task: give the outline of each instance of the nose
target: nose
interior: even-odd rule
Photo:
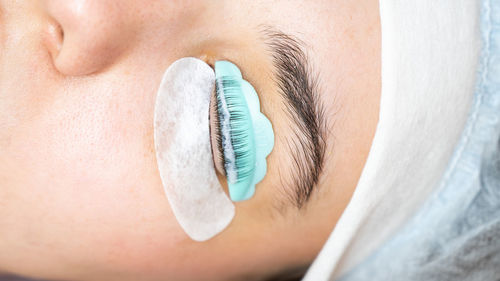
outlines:
[[[46,0],[42,2],[44,8],[52,20],[48,23],[46,31],[47,43],[57,69],[63,74],[73,76],[85,75],[98,72],[110,66],[126,54],[127,50],[133,47],[136,30],[134,29],[137,16],[134,12],[131,0]]]

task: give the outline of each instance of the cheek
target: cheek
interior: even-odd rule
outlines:
[[[0,171],[3,199],[0,205],[0,216],[9,233],[0,234],[0,240],[10,235],[15,244],[26,243],[35,244],[34,251],[44,252],[45,248],[54,246],[52,258],[44,255],[47,259],[61,259],[82,264],[99,264],[103,267],[114,267],[118,270],[141,268],[152,270],[157,263],[153,261],[160,257],[164,260],[173,259],[177,254],[175,248],[186,239],[171,212],[158,175],[153,148],[152,125],[152,95],[141,86],[113,84],[113,77],[102,78],[107,81],[106,87],[90,87],[81,91],[61,91],[51,105],[45,105],[39,116],[34,120],[25,120],[13,134],[8,154],[9,164],[8,171],[3,167]],[[93,85],[87,81],[84,85]]]

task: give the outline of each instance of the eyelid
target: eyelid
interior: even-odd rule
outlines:
[[[215,86],[210,99],[209,113],[210,139],[211,143],[213,160],[216,171],[220,174],[225,176],[224,162],[223,155],[223,151],[221,145],[220,125],[218,117],[216,97],[216,91]]]

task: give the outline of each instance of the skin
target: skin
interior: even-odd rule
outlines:
[[[377,122],[380,91],[380,27],[377,1],[184,1],[152,0],[148,1],[78,0],[12,1],[0,0],[0,246],[0,272],[54,280],[258,280],[285,270],[307,266],[319,251],[351,197],[367,157]],[[164,71],[176,58],[194,56],[207,60],[225,59],[235,62],[259,93],[263,111],[273,123],[276,136],[275,148],[268,159],[269,172],[251,200],[236,203],[236,216],[229,227],[211,240],[201,243],[190,240],[178,225],[165,197],[157,168],[153,139],[153,117],[156,91]],[[286,164],[289,158],[285,142],[292,132],[276,87],[271,78],[271,58],[257,30],[264,24],[294,35],[305,42],[312,66],[320,72],[321,96],[329,123],[325,166],[317,190],[304,208],[298,210],[283,203],[288,177]]]

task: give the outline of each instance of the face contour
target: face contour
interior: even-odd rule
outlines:
[[[75,0],[0,1],[0,253],[0,271],[47,279],[84,280],[251,280],[308,265],[316,255],[344,209],[356,185],[367,156],[377,121],[380,86],[380,37],[377,1],[193,1]],[[164,194],[155,157],[153,134],[153,118],[156,92],[165,69],[176,59],[192,55],[210,62],[221,59],[235,62],[259,93],[262,110],[273,124],[276,137],[275,147],[268,159],[268,173],[250,200],[236,203],[236,216],[228,228],[208,242],[194,242],[187,237],[177,223]],[[318,181],[308,201],[299,209],[290,202],[293,173],[290,144],[297,135],[273,75],[273,60],[262,33],[263,27],[289,34],[303,43],[303,50],[318,82],[318,98],[323,106],[326,132],[323,164]]]

